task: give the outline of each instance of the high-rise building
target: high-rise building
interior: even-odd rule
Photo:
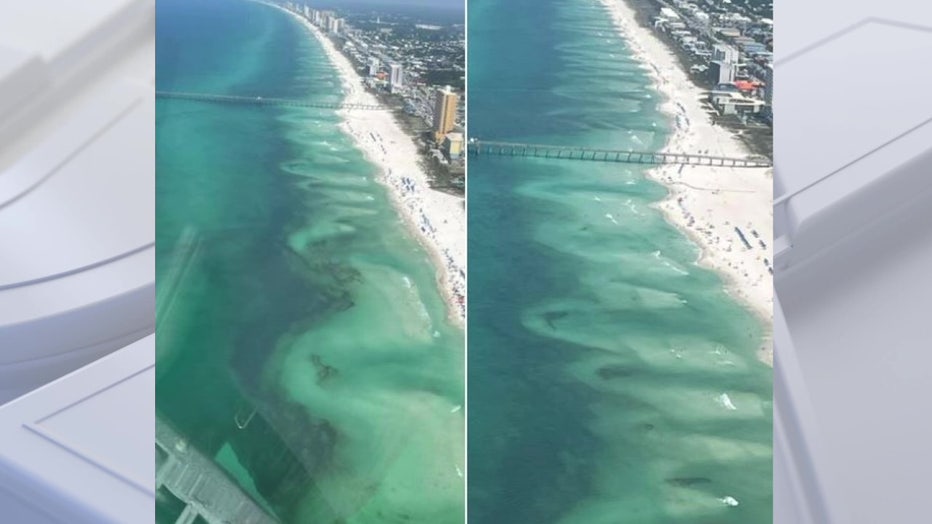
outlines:
[[[394,92],[403,87],[403,67],[399,64],[390,64],[390,87],[393,93]]]
[[[736,48],[728,45],[720,44],[715,44],[713,49],[710,66],[711,81],[716,84],[725,83],[731,83],[735,81],[740,54]]]
[[[344,23],[344,19],[332,16],[328,18],[328,25],[327,29],[329,33],[336,35],[342,34],[343,30]]]
[[[370,57],[368,63],[368,76],[376,76],[379,70],[380,64],[380,60],[376,57]]]
[[[433,128],[435,140],[438,144],[442,142],[447,133],[454,129],[458,98],[448,85],[444,89],[436,91],[433,110]]]
[[[324,11],[320,13],[319,27],[325,31],[329,31],[331,26],[332,21],[335,17],[334,13],[330,11]]]

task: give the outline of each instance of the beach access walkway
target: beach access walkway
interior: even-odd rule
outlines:
[[[648,164],[654,165],[671,164],[726,167],[733,168],[767,168],[772,166],[772,162],[767,158],[759,157],[736,158],[701,154],[602,149],[568,146],[472,140],[467,145],[467,153],[471,156],[498,156],[524,158],[536,158],[623,163]]]

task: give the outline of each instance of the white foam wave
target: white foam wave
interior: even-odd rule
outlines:
[[[722,393],[718,398],[719,404],[729,410],[737,410],[736,406],[732,402],[730,398],[727,393]]]
[[[403,275],[402,279],[408,292],[410,302],[416,310],[423,323],[425,329],[428,333],[432,333],[435,338],[439,337],[433,327],[432,317],[427,309],[427,307],[421,299],[419,292],[415,284],[407,275]]]
[[[664,266],[679,274],[688,276],[689,272],[683,269],[672,263],[668,260],[663,258],[660,250],[653,252],[653,256]],[[682,303],[686,303],[684,299]]]

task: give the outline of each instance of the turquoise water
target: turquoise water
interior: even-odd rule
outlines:
[[[643,168],[635,165],[482,157],[469,163],[469,521],[475,523],[754,524],[772,521],[772,370],[755,357],[762,340],[762,324],[726,294],[719,276],[696,265],[699,250],[650,205],[666,195],[665,188],[646,179]],[[472,0],[469,5],[469,130],[472,138],[627,149],[660,149],[671,125],[657,109],[659,97],[615,30],[605,9],[595,0]],[[725,496],[738,500],[738,506],[725,505]]]
[[[428,255],[402,224],[372,166],[339,129],[340,118],[329,110],[223,105],[160,99],[157,103],[157,272],[159,297],[157,407],[160,419],[178,429],[199,452],[212,458],[241,489],[285,523],[462,523],[464,450],[463,383],[463,332],[449,323]],[[157,10],[158,89],[337,101],[342,97],[338,77],[320,47],[292,17],[269,7],[244,1],[160,0]]]

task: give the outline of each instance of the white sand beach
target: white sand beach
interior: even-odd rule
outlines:
[[[701,248],[700,264],[718,271],[726,279],[728,291],[750,307],[769,327],[772,321],[773,294],[772,277],[765,262],[772,264],[773,223],[772,218],[772,169],[738,169],[715,167],[670,165],[651,170],[650,176],[670,189],[669,197],[658,205],[669,221],[686,232]],[[745,157],[751,153],[728,129],[714,125],[702,105],[706,93],[691,82],[672,51],[652,30],[639,25],[633,8],[624,0],[600,0],[609,10],[616,25],[635,56],[645,65],[665,99],[660,108],[674,119],[675,129],[664,149],[671,152],[703,153],[716,156]],[[768,336],[760,358],[772,365],[772,343]],[[734,230],[739,227],[751,245],[749,250]]]
[[[427,176],[419,163],[421,157],[412,138],[404,132],[390,111],[354,110],[342,110],[338,113],[344,121],[341,126],[352,137],[369,160],[380,167],[379,181],[388,187],[393,201],[406,223],[429,252],[438,269],[438,277],[453,321],[462,327],[465,323],[466,266],[465,203],[463,198],[431,189]],[[344,104],[380,104],[374,95],[366,91],[362,80],[349,61],[320,30],[303,17],[273,4],[267,4],[284,10],[300,21],[321,44],[331,62],[338,70],[345,93]]]

